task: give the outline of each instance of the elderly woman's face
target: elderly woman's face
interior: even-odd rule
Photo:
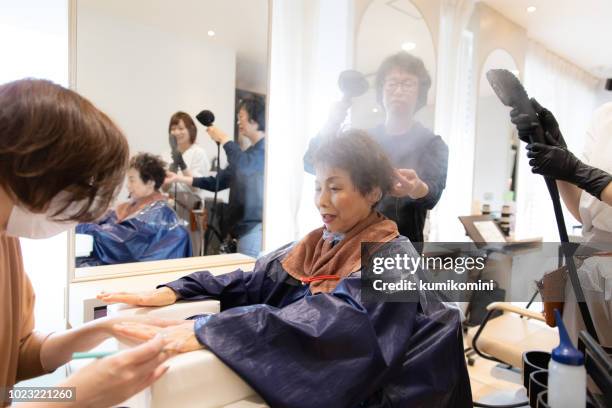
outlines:
[[[324,223],[328,231],[338,233],[346,233],[360,221],[366,218],[370,213],[380,194],[379,190],[375,191],[364,196],[356,187],[353,183],[348,172],[342,169],[324,166],[317,166],[316,170],[315,191],[315,202]]]
[[[419,92],[419,82],[417,76],[398,67],[394,67],[386,75],[383,85],[383,105],[388,114],[407,115],[413,116]]]
[[[189,132],[183,121],[184,120],[179,120],[177,124],[171,126],[170,130],[170,134],[176,138],[177,144],[182,145],[186,145],[191,144]]]
[[[132,199],[137,199],[145,197],[151,194],[155,191],[154,186],[154,182],[151,180],[146,183],[143,182],[141,178],[138,170],[134,168],[130,168],[127,173],[127,189]]]

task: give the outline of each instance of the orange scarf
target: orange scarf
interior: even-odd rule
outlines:
[[[310,289],[312,293],[333,291],[341,279],[361,269],[361,242],[388,242],[396,238],[399,234],[396,224],[374,210],[369,216],[355,225],[340,242],[332,247],[332,239],[324,240],[323,235],[325,227],[318,228],[307,235],[294,246],[282,262],[282,266],[288,274],[306,284],[310,283]]]
[[[163,200],[164,201],[166,200],[165,196],[159,192],[154,192],[148,196],[122,203],[117,207],[115,211],[117,216],[117,223],[121,222],[133,214],[139,211],[148,205],[154,202]]]

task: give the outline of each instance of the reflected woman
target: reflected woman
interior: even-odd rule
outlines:
[[[196,143],[197,129],[195,123],[189,114],[179,111],[172,115],[168,128],[170,143],[173,147],[168,156],[171,160],[170,170],[188,177],[203,177],[208,175],[210,170],[210,162],[204,148]],[[199,254],[202,238],[194,223],[194,219],[191,215],[191,210],[202,208],[205,194],[203,191],[180,183],[173,183],[164,186],[164,190],[169,192],[175,199],[175,209],[179,217],[191,226],[190,233],[194,254]]]
[[[108,212],[101,220],[94,223],[79,224],[76,228],[77,233],[91,235],[94,239],[94,247],[92,256],[84,258],[77,258],[77,266],[91,266],[189,257],[193,253],[188,232],[181,224],[175,212],[167,205],[166,198],[159,190],[165,178],[165,164],[159,157],[141,152],[130,160],[127,176],[127,187],[130,197],[129,201],[121,204],[113,211]]]
[[[432,301],[425,292],[407,302],[392,302],[362,297],[362,242],[375,242],[374,256],[418,256],[407,238],[400,236],[396,224],[373,209],[392,186],[393,168],[379,146],[360,130],[326,140],[313,156],[316,174],[314,202],[320,214],[323,226],[311,232],[299,241],[282,247],[258,260],[252,273],[239,270],[216,277],[207,271],[197,272],[148,292],[103,294],[97,297],[106,302],[121,302],[149,306],[169,305],[179,300],[219,299],[221,304],[221,313],[201,317],[166,331],[144,324],[118,325],[117,330],[137,340],[144,340],[160,332],[173,341],[170,347],[182,352],[208,348],[253,387],[270,406],[312,407],[394,406],[471,407],[470,387],[463,352],[459,314],[438,301]]]

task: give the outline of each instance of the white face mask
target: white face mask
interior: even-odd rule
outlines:
[[[65,222],[55,221],[51,216],[56,212],[57,206],[55,197],[48,209],[45,213],[34,213],[16,204],[13,208],[8,220],[6,232],[9,236],[37,239],[48,238],[70,229],[76,226],[79,222],[69,221]],[[68,207],[64,214],[69,213],[71,209],[80,208],[73,204]]]

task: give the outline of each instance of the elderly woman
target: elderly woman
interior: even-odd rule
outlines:
[[[127,187],[131,200],[121,204],[113,211],[108,212],[103,219],[95,223],[79,224],[75,232],[94,236],[93,256],[77,259],[78,266],[88,266],[189,257],[192,253],[191,244],[188,232],[181,224],[176,214],[166,203],[166,198],[159,190],[165,178],[165,164],[159,157],[142,152],[130,160],[127,176]]]
[[[323,225],[296,243],[285,246],[259,259],[252,273],[239,270],[215,277],[208,272],[197,272],[149,292],[104,294],[98,297],[106,302],[123,302],[142,305],[168,305],[180,300],[220,299],[222,311],[215,315],[201,316],[164,333],[181,352],[207,347],[252,386],[270,406],[302,407],[405,406],[433,406],[471,407],[470,387],[464,360],[458,312],[447,308],[441,302],[387,302],[362,296],[362,242],[374,242],[378,252],[387,256],[398,254],[418,256],[407,239],[399,235],[396,224],[374,210],[375,206],[392,187],[393,168],[379,146],[361,131],[353,131],[322,143],[314,157],[316,173],[315,200]],[[144,340],[162,330],[155,327],[136,323],[116,327],[125,335]]]

